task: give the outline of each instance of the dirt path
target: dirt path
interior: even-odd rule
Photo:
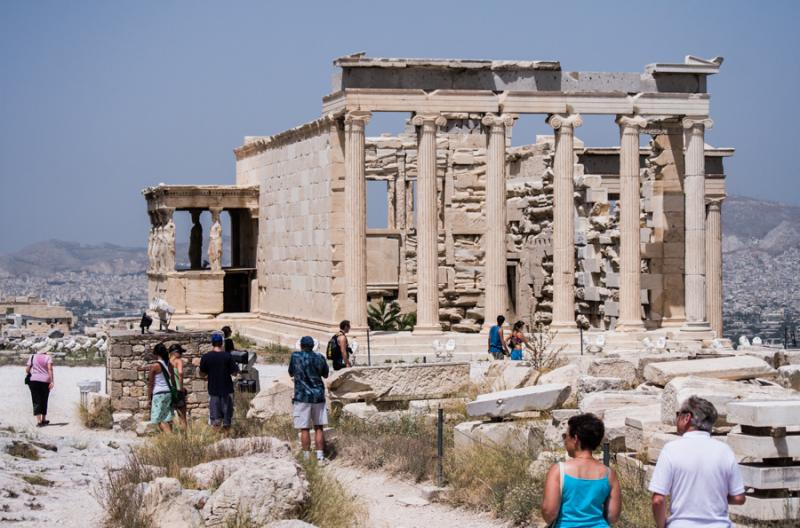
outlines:
[[[440,503],[429,503],[423,498],[420,487],[397,479],[378,471],[368,471],[343,465],[341,462],[334,462],[329,467],[332,473],[348,490],[352,494],[359,498],[367,508],[369,517],[366,525],[372,528],[504,528],[510,526],[488,515],[450,507]]]

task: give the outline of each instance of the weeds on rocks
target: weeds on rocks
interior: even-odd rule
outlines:
[[[143,508],[143,489],[141,484],[152,480],[155,476],[153,470],[143,464],[136,453],[131,453],[125,465],[118,469],[108,469],[106,481],[94,490],[94,495],[106,512],[105,527],[110,528],[118,527],[135,528],[152,528],[153,522]]]
[[[181,468],[191,467],[209,461],[232,457],[238,455],[231,449],[215,443],[221,438],[218,431],[204,424],[196,423],[185,430],[159,434],[149,439],[135,451],[140,462],[146,465],[166,468],[166,476],[181,479]]]
[[[31,474],[26,475],[22,474],[17,476],[29,484],[37,486],[50,487],[54,486],[54,482],[39,475]]]
[[[39,460],[40,456],[36,448],[32,445],[26,442],[14,440],[4,448],[6,453],[17,458],[23,458],[31,460]]]
[[[89,429],[111,429],[113,425],[112,410],[110,402],[104,402],[91,412],[89,410],[85,404],[79,404],[79,414],[82,424]]]
[[[621,528],[636,528],[653,525],[653,518],[651,504],[651,494],[647,488],[648,484],[644,471],[617,465],[615,468],[620,482],[621,492],[623,498],[621,515],[617,526]]]

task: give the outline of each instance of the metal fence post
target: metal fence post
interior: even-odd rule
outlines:
[[[443,454],[444,449],[443,442],[443,431],[444,415],[442,407],[439,405],[437,417],[437,485],[442,488],[444,484],[443,469]]]
[[[603,464],[607,466],[611,465],[610,464],[610,446],[608,441],[604,441],[602,445],[603,455]]]

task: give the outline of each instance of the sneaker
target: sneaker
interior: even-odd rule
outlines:
[[[42,426],[45,426],[50,424],[50,421],[48,420],[43,420],[42,422]]]

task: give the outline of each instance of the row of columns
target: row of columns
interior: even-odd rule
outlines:
[[[718,302],[721,295],[720,251],[706,245],[706,222],[709,221],[710,236],[719,238],[719,204],[710,206],[707,220],[704,183],[704,131],[713,124],[709,118],[684,118],[683,125],[686,130],[685,218],[685,268],[686,330],[708,330],[706,298]],[[553,219],[553,328],[575,329],[574,158],[574,129],[583,123],[579,114],[553,114],[547,119],[555,132]],[[416,114],[411,122],[419,128],[418,144],[417,210],[417,332],[439,332],[437,183],[436,174],[436,131],[447,122],[441,114]],[[352,326],[357,329],[367,327],[365,129],[370,112],[354,111],[345,115],[345,245],[344,249],[345,299]],[[620,130],[620,310],[619,330],[638,330],[644,327],[641,314],[639,134],[648,122],[638,114],[617,117]],[[504,115],[485,115],[482,122],[488,128],[486,200],[485,267],[485,316],[487,321],[507,312],[506,255],[506,135],[516,116]],[[721,333],[721,306],[718,323],[713,319],[713,327]],[[713,273],[706,283],[706,269]]]

